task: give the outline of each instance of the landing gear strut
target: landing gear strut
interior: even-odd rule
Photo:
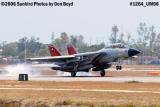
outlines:
[[[116,70],[122,70],[122,66],[116,66]]]
[[[78,65],[78,63],[76,63],[74,67],[74,69],[71,73],[71,77],[75,77],[78,70],[77,71]]]
[[[122,60],[118,59],[118,65],[116,66],[116,70],[122,70],[121,61]]]
[[[71,77],[75,77],[76,76],[76,72],[74,71],[71,72]]]
[[[102,77],[106,76],[105,75],[105,70],[104,70],[100,71],[101,78]]]

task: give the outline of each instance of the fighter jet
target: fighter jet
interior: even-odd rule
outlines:
[[[103,49],[96,51],[92,52],[78,53],[72,48],[68,49],[68,53],[69,53],[69,55],[59,56],[44,57],[34,58],[28,58],[27,60],[33,61],[46,62],[51,62],[55,64],[57,66],[50,67],[54,70],[60,70],[66,72],[70,72],[72,77],[75,77],[77,72],[89,72],[89,71],[92,67],[92,71],[96,71],[101,73],[100,74],[103,78],[105,75],[105,69],[111,68],[112,62],[116,62],[119,59],[126,59],[134,56],[140,53],[140,51],[136,49],[125,47],[124,45],[120,44],[115,44],[103,48]],[[69,51],[69,50],[73,50],[71,51]]]

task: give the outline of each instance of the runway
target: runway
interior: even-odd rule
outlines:
[[[148,77],[147,72],[155,71],[153,72],[159,72],[159,66],[150,67],[146,66],[144,67],[138,66],[137,68],[137,66],[133,68],[129,67],[122,70],[118,72],[113,70],[116,70],[112,68],[111,68],[107,70],[107,75],[109,75],[105,77],[101,77],[100,78],[99,73],[93,72],[86,73],[80,72],[77,73],[78,77],[70,77],[70,73],[67,73],[56,71],[54,74],[50,75],[47,74],[48,72],[42,75],[39,74],[33,75],[29,72],[27,72],[29,75],[29,80],[34,81],[60,81],[64,82],[81,81],[97,81],[114,82],[125,82],[132,81],[145,82],[160,83],[160,76],[149,76]],[[23,71],[24,69],[27,71],[31,69],[26,69],[29,67],[23,66],[18,65],[16,66],[9,66],[12,71],[11,73],[6,73],[8,69],[0,68],[0,80],[18,80],[18,74],[22,72],[16,72],[18,71]],[[36,72],[40,72],[41,70],[37,69],[36,68]],[[47,69],[42,69],[42,72],[43,71],[47,71],[49,70]],[[51,73],[54,71],[49,71]],[[152,69],[153,68],[155,69]],[[122,74],[124,75],[121,75]]]
[[[54,107],[58,102],[52,103],[58,99],[62,99],[62,104],[64,101],[68,101],[68,99],[84,102],[90,101],[98,105],[102,105],[102,100],[108,104],[108,101],[111,105],[116,104],[122,105],[120,104],[127,103],[140,104],[145,106],[151,102],[158,105],[157,103],[160,99],[160,84],[159,86],[160,80],[160,75],[148,75],[148,72],[160,72],[159,66],[156,66],[157,69],[149,67],[145,69],[136,66],[135,69],[128,68],[120,71],[116,71],[113,69],[106,70],[106,77],[100,77],[98,72],[77,73],[77,77],[70,77],[70,73],[61,72],[44,69],[39,68],[35,70],[36,72],[24,72],[23,73],[23,69],[13,69],[15,67],[10,67],[11,72],[7,72],[8,69],[0,69],[0,82],[1,82],[0,86],[1,98],[5,98],[10,100],[13,102],[17,101],[21,104],[29,104],[34,105],[30,99],[38,100],[38,104],[39,104],[39,98],[43,104],[49,104]],[[27,73],[29,77],[29,81],[18,81],[18,77],[20,73],[23,74]],[[19,98],[24,99],[19,101]],[[14,96],[20,96],[18,98]],[[18,66],[17,68],[22,68]],[[29,69],[24,69],[26,71]],[[47,103],[45,102],[47,98]],[[13,80],[15,81],[8,81]],[[74,106],[73,104],[70,105]],[[136,82],[133,81],[138,81]]]
[[[109,82],[127,82],[131,81],[146,82],[160,83],[160,77],[134,77],[128,76],[112,77],[105,77],[93,76],[89,77],[85,76],[76,77],[62,76],[51,76],[45,75],[47,76],[29,76],[29,80],[38,81],[55,81],[59,82],[57,81],[64,82],[62,81],[66,82],[79,81],[100,81],[104,82],[102,81]],[[0,78],[0,80],[18,80],[18,75],[16,76],[11,76],[1,75]]]

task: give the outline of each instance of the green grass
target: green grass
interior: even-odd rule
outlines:
[[[89,107],[95,107],[95,104],[91,102],[76,102],[75,105],[77,106],[84,107],[82,106]]]

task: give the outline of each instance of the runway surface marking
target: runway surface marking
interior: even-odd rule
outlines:
[[[105,89],[107,90],[101,89],[61,89],[47,88],[0,88],[0,90],[26,90],[41,91],[75,91],[90,92],[115,92],[120,93],[118,92],[127,93],[149,93],[160,94],[160,91],[145,91],[131,90],[109,90]]]

